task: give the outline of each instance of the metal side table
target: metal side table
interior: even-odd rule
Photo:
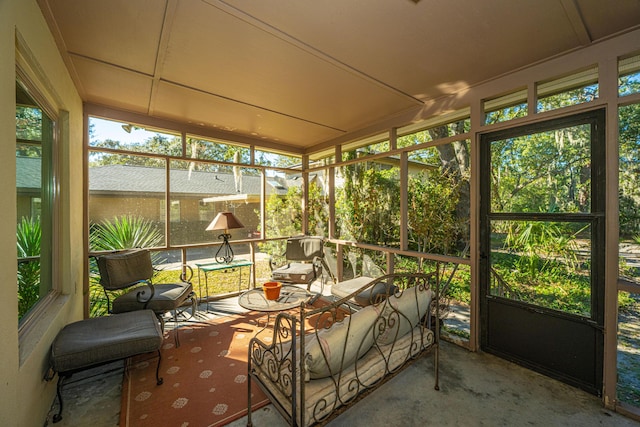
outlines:
[[[238,291],[241,291],[242,285],[242,267],[249,267],[253,266],[253,262],[246,260],[238,259],[240,260],[233,260],[228,263],[209,262],[205,263],[194,263],[198,269],[198,279],[200,282],[201,272],[204,274],[205,289],[207,306],[207,313],[209,310],[209,305],[208,274],[215,271],[232,270],[238,269],[239,273],[238,286]],[[252,276],[249,273],[249,278]]]

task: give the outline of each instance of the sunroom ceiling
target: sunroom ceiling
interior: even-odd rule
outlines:
[[[336,0],[322,1],[276,0],[38,0],[80,94],[86,102],[207,128],[210,132],[230,132],[255,141],[303,151],[329,144],[334,140],[408,112],[420,110],[424,102],[454,92],[533,63],[640,26],[640,2],[636,0]]]

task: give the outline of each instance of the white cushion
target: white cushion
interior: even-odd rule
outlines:
[[[432,290],[419,286],[415,286],[405,290],[401,294],[392,296],[378,306],[383,308],[381,317],[385,322],[378,321],[377,329],[380,331],[376,338],[376,343],[380,345],[390,344],[394,341],[408,332],[417,325],[428,311],[434,294]]]
[[[353,363],[370,349],[374,341],[373,329],[379,314],[376,306],[368,306],[347,317],[342,321],[334,323],[330,328],[321,330],[309,336],[305,348],[305,360],[308,374],[305,380],[328,377],[336,374]]]

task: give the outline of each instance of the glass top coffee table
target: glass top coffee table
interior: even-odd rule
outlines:
[[[283,284],[280,293],[279,298],[275,300],[267,300],[265,296],[262,288],[253,289],[241,294],[238,300],[238,304],[242,307],[249,310],[267,313],[267,319],[261,329],[256,332],[257,335],[263,332],[268,326],[270,322],[272,313],[284,311],[298,307],[309,302],[316,295],[302,288],[292,285]],[[257,327],[260,327],[260,322],[256,320]]]
[[[292,285],[282,284],[279,298],[275,300],[267,300],[262,289],[258,288],[250,290],[239,296],[238,303],[243,308],[254,311],[267,312],[275,312],[287,310],[298,307],[303,303],[306,303],[315,295],[305,289]]]

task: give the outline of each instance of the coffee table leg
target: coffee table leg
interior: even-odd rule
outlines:
[[[267,312],[267,317],[265,322],[263,326],[255,333],[255,337],[256,336],[261,333],[267,328],[271,321],[271,312]],[[260,328],[260,319],[263,317],[259,317],[261,318],[256,319],[256,326]]]

